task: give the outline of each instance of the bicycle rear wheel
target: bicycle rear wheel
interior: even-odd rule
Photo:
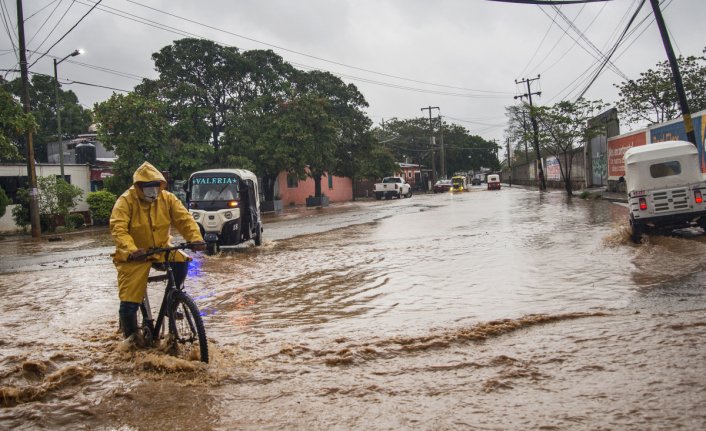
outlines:
[[[197,307],[191,298],[185,293],[181,291],[175,291],[171,299],[171,305],[167,316],[171,343],[175,355],[182,358],[190,360],[199,360],[205,363],[209,362],[208,353],[208,345],[203,321]]]

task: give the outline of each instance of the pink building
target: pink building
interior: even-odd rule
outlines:
[[[294,175],[290,175],[285,172],[283,172],[278,175],[276,191],[279,195],[284,207],[292,205],[305,205],[307,197],[314,196],[315,183],[313,179],[308,177],[304,180],[300,180]],[[339,177],[331,175],[324,175],[321,180],[321,190],[322,194],[328,197],[330,202],[340,202],[351,201],[353,198],[352,178],[344,177]]]

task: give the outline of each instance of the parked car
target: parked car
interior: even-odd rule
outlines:
[[[433,187],[434,194],[435,193],[441,193],[450,191],[452,187],[452,182],[451,180],[443,179],[445,180],[440,180],[435,183]]]
[[[473,177],[471,181],[471,185],[481,185],[482,182],[480,177]]]
[[[628,204],[630,212],[631,238],[635,243],[639,243],[643,233],[661,231],[667,233],[673,230],[697,225],[706,230],[706,203],[704,199],[706,192],[706,186],[700,168],[698,149],[693,144],[683,141],[668,141],[630,148],[624,155],[626,185],[628,196]]]
[[[490,190],[499,190],[501,189],[500,176],[496,174],[492,174],[487,176],[487,189]]]
[[[404,177],[394,176],[392,177],[387,177],[383,178],[382,182],[374,184],[374,194],[376,199],[389,198],[395,197],[400,198],[405,197],[409,198],[412,196],[412,192],[410,184],[406,182]]]

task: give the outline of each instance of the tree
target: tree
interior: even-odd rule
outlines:
[[[501,166],[497,157],[498,145],[491,141],[487,141],[479,136],[472,135],[463,127],[455,124],[447,125],[443,128],[447,172],[452,175],[454,172],[477,171],[483,168],[488,168],[495,171]]]
[[[125,180],[129,179],[137,168],[146,160],[156,166],[164,167],[175,154],[168,154],[166,145],[169,139],[170,127],[166,118],[164,105],[156,100],[150,100],[133,93],[126,95],[114,93],[109,100],[96,105],[94,109],[98,127],[98,138],[108,150],[113,150],[118,157],[113,166],[114,173]]]
[[[0,217],[3,217],[6,211],[7,206],[11,204],[11,201],[7,195],[2,187],[0,187]]]
[[[550,107],[535,107],[535,114],[540,127],[540,143],[546,152],[555,156],[558,161],[561,177],[564,182],[565,190],[569,196],[573,196],[572,175],[572,166],[576,148],[601,132],[601,126],[590,127],[588,121],[602,111],[606,106],[600,101],[588,101],[583,98],[575,102],[561,101]]]
[[[175,177],[185,177],[195,170],[199,169],[211,159],[213,150],[207,143],[190,141],[198,138],[198,134],[185,123],[169,124],[166,112],[166,107],[162,102],[144,97],[135,93],[124,95],[114,94],[109,100],[96,105],[95,114],[98,125],[98,137],[109,150],[114,150],[118,158],[114,165],[114,172],[120,178],[113,181],[122,187],[131,184],[132,172],[146,160],[166,171]],[[122,193],[111,188],[112,193]]]
[[[47,230],[51,231],[55,230],[57,217],[63,217],[66,222],[70,210],[74,208],[78,203],[83,193],[81,189],[68,183],[64,180],[55,176],[37,177],[38,201],[40,218],[42,230]],[[29,201],[29,191],[26,189],[18,189],[17,194],[18,205],[14,208],[12,213],[15,223],[19,226],[25,227],[30,224]]]
[[[536,152],[531,149],[533,138],[533,133],[530,120],[529,108],[529,104],[520,104],[506,107],[506,116],[508,120],[508,124],[504,134],[511,142],[515,142],[513,149],[513,160],[521,160],[525,162],[536,159]]]
[[[78,187],[71,184],[60,178],[53,176],[48,176],[44,177],[38,177],[38,203],[40,216],[44,216],[49,218],[50,231],[55,228],[55,216],[63,217],[66,224],[67,217],[71,209],[75,208],[84,192]]]
[[[233,116],[222,141],[228,158],[236,166],[251,163],[255,166],[254,170],[263,181],[262,186],[266,201],[274,200],[275,186],[279,173],[285,171],[295,174],[301,178],[305,177],[305,162],[301,148],[303,138],[299,115],[300,106],[296,98],[292,100],[279,100],[276,104],[268,94],[258,98],[247,105],[240,116]]]
[[[617,108],[623,122],[628,124],[645,123],[649,125],[668,121],[679,117],[681,112],[669,62],[665,61],[657,64],[655,69],[650,69],[640,74],[640,78],[614,85],[618,88],[620,99],[617,104]],[[706,57],[680,56],[677,60],[681,75],[690,111],[695,112],[706,109],[706,63]]]
[[[346,84],[339,78],[329,72],[311,71],[297,76],[295,85],[310,102],[319,101],[309,107],[321,107],[325,115],[316,114],[312,111],[308,111],[310,121],[318,140],[313,147],[308,148],[307,159],[309,166],[308,173],[315,181],[315,197],[321,197],[321,179],[325,171],[330,175],[346,175],[355,176],[356,165],[349,161],[364,152],[369,141],[366,135],[372,124],[362,110],[369,105],[364,97],[353,84]]]
[[[47,162],[47,147],[49,143],[58,141],[57,112],[57,102],[54,77],[40,75],[33,75],[29,89],[30,95],[30,108],[37,122],[37,128],[33,136],[33,145],[36,159],[43,162]],[[91,111],[81,106],[76,95],[71,90],[65,91],[59,85],[58,96],[62,127],[62,139],[65,141],[72,136],[87,132],[92,122]],[[17,97],[21,97],[21,79],[18,78],[5,84],[5,88]],[[22,140],[22,147],[20,151],[25,155],[24,140]]]
[[[20,153],[20,142],[24,142],[24,134],[28,131],[35,131],[37,126],[36,122],[33,115],[24,113],[21,105],[9,92],[0,87],[0,162],[15,162],[23,159],[22,153]]]

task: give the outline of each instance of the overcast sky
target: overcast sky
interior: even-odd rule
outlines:
[[[314,68],[329,71],[356,85],[369,103],[368,113],[374,124],[394,117],[402,119],[429,115],[420,109],[429,106],[441,108],[432,112],[487,139],[504,140],[505,107],[517,103],[512,97],[526,92],[526,86],[514,83],[524,78],[542,78],[532,82],[532,91],[541,91],[534,103],[553,104],[563,99],[572,100],[583,90],[599,62],[595,49],[607,54],[639,4],[639,0],[619,0],[581,5],[566,5],[556,8],[475,0],[227,0],[102,0],[61,42],[56,42],[97,3],[93,0],[24,0],[26,40],[33,72],[53,75],[52,57],[62,58],[77,48],[85,50],[83,55],[68,59],[59,65],[59,79],[65,89],[72,89],[86,108],[109,98],[114,91],[131,90],[144,78],[156,78],[151,54],[183,37],[201,37],[245,50],[272,49],[300,70]],[[612,60],[615,68],[606,68],[584,97],[612,102],[618,97],[615,85],[646,70],[667,57],[648,0]],[[706,43],[706,0],[665,0],[661,4],[677,55],[701,55]],[[5,28],[0,29],[0,69],[17,69],[17,13],[15,0],[1,0]],[[570,26],[567,20],[584,35],[585,41]],[[19,74],[2,72],[7,80]],[[48,55],[39,57],[50,48]]]

